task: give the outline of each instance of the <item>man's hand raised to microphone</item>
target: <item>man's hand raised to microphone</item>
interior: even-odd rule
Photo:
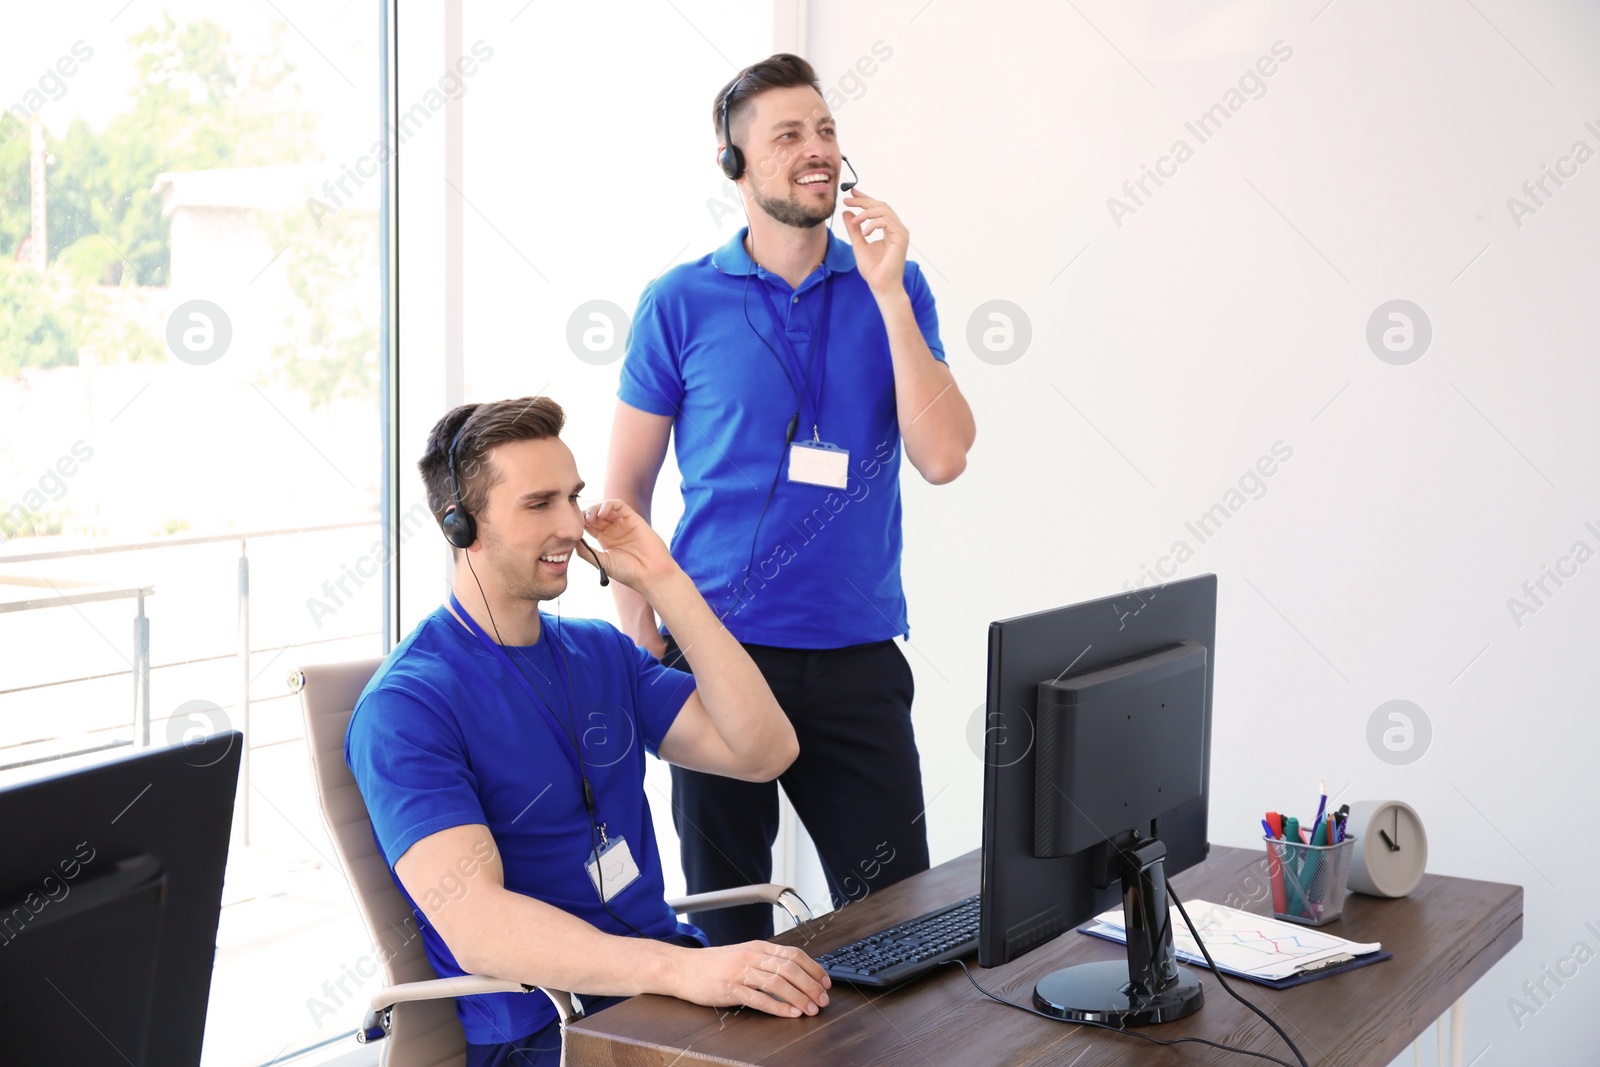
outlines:
[[[856,258],[857,268],[877,299],[904,295],[903,280],[909,248],[909,232],[894,210],[885,202],[865,195],[857,189],[846,195],[841,202],[853,213],[847,212],[842,219]],[[881,233],[882,239],[873,243],[867,239],[874,232]]]
[[[596,536],[601,549],[597,554],[581,543],[577,551],[587,558],[595,554],[610,577],[639,593],[652,603],[676,579],[688,580],[658,534],[632,507],[620,500],[610,499],[583,509],[585,532]]]

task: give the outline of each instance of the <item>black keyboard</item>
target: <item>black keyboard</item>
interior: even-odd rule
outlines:
[[[951,906],[926,914],[850,943],[815,958],[832,979],[872,987],[887,987],[918,977],[947,961],[966,956],[977,950],[979,943],[979,896],[975,895]]]

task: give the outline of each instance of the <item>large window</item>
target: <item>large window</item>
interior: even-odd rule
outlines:
[[[378,183],[350,177],[379,136],[379,14],[374,5],[118,3],[20,6],[7,12],[0,48],[0,649],[0,780],[8,781],[229,726],[246,732],[247,749],[222,912],[204,1063],[211,1067],[252,1067],[354,1029],[369,946],[315,807],[297,706],[284,681],[293,666],[383,652],[380,497]]]
[[[772,8],[724,0],[629,4],[624,17],[602,7],[408,1],[397,13],[395,64],[382,72],[382,4],[107,2],[10,12],[0,47],[0,674],[0,782],[10,782],[223,728],[243,729],[247,741],[208,1018],[205,1067],[256,1067],[349,1035],[381,978],[317,808],[298,711],[285,680],[296,665],[378,655],[444,598],[447,554],[428,513],[414,465],[429,427],[454,403],[544,392],[564,404],[580,469],[598,494],[627,323],[643,286],[666,268],[723,244],[742,223],[737,197],[713,165],[711,95],[739,66],[774,50]],[[647,784],[665,856],[675,856],[665,767],[653,762]],[[559,611],[615,618],[608,593],[578,581]],[[654,520],[668,535],[681,509],[669,456]],[[806,855],[791,821],[780,844],[779,875],[826,900],[784,857]],[[396,300],[398,372],[386,371],[384,286]],[[383,216],[384,169],[392,151],[398,170],[398,214]],[[390,275],[380,278],[382,237],[390,220],[403,235]],[[703,166],[684,168],[685,145],[703,147]],[[383,131],[380,86],[389,92],[392,126]],[[667,865],[669,892],[683,888],[675,862]]]

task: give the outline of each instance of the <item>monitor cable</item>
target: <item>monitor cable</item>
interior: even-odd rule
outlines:
[[[1265,1012],[1233,989],[1220,968],[1215,963],[1169,879],[1166,883],[1166,892],[1177,907],[1186,925],[1212,971],[1226,992],[1268,1023],[1278,1034],[1296,1057],[1300,1067],[1309,1067],[1303,1053],[1280,1025]]]

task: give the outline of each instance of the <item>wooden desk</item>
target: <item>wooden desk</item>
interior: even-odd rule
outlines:
[[[953,965],[890,991],[876,992],[836,984],[819,1016],[787,1020],[748,1011],[729,1013],[652,995],[637,997],[573,1025],[567,1032],[567,1062],[575,1067],[759,1064],[772,1065],[908,1065],[1057,1064],[1067,1067],[1115,1065],[1236,1065],[1255,1061],[1198,1044],[1164,1048],[1126,1036],[1039,1019],[988,1000]],[[1409,898],[1392,901],[1350,894],[1340,919],[1322,929],[1358,942],[1381,941],[1394,959],[1281,992],[1236,979],[1232,986],[1275,1017],[1315,1065],[1389,1064],[1522,938],[1523,890],[1518,886],[1430,875]],[[974,851],[776,938],[816,954],[979,891],[979,853]],[[1293,1060],[1293,1056],[1266,1024],[1225,993],[1208,970],[1200,967],[1206,1003],[1197,1015],[1143,1031],[1165,1039],[1196,1035]],[[1071,932],[1003,967],[985,971],[968,961],[979,983],[1014,1002],[1031,1005],[1032,987],[1046,973],[1069,964],[1123,958],[1123,947]],[[1207,900],[1270,914],[1270,902],[1260,899],[1264,853],[1215,845],[1207,862],[1173,880],[1182,898]]]

